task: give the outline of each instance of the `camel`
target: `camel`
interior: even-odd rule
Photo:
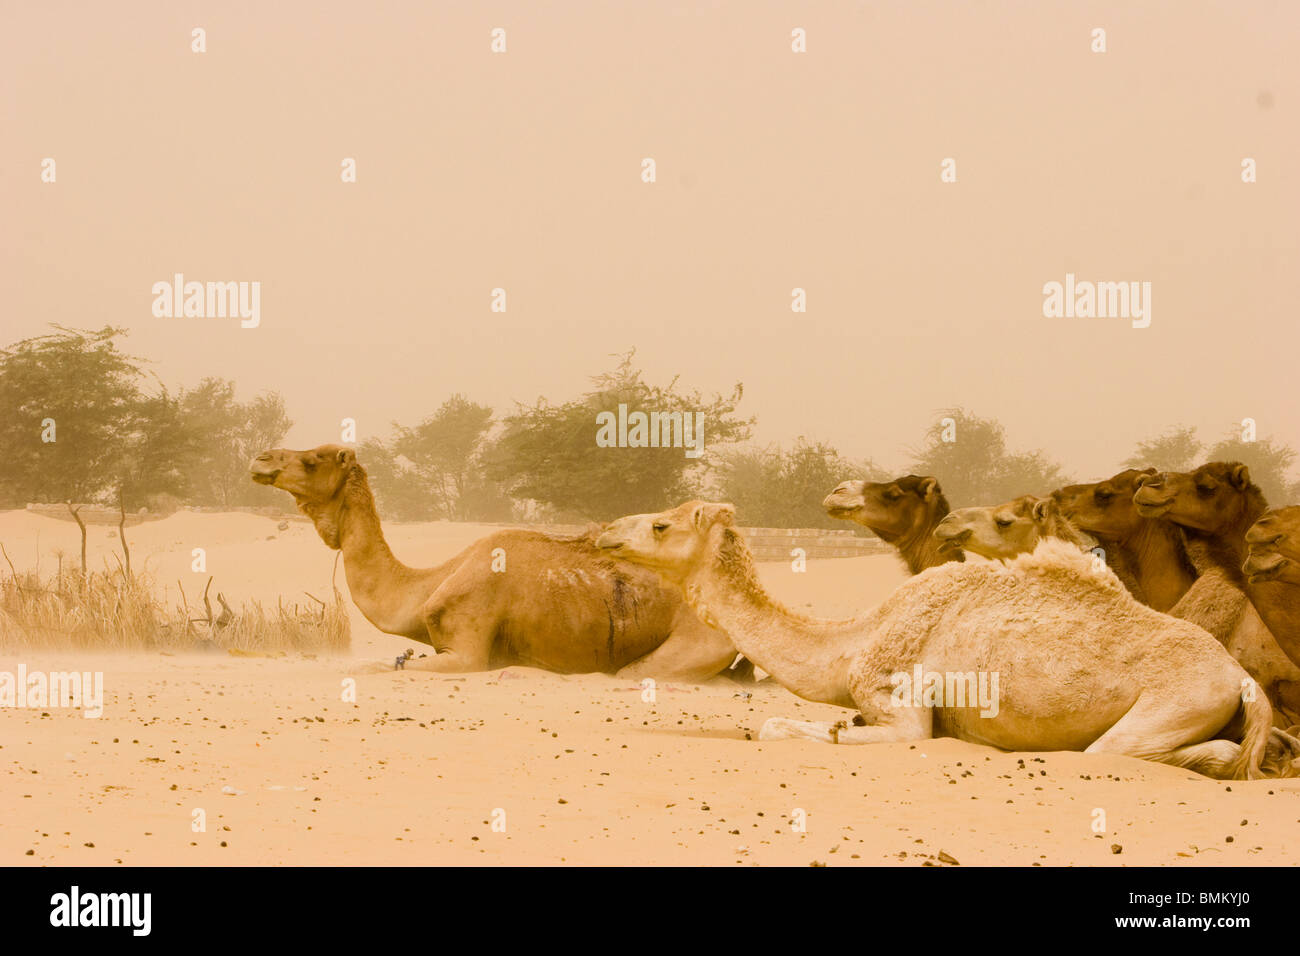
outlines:
[[[1245,561],[1246,533],[1268,508],[1261,490],[1251,482],[1248,467],[1238,462],[1212,462],[1185,473],[1162,473],[1141,477],[1133,499],[1139,514],[1150,519],[1164,518],[1182,527],[1190,560],[1199,573],[1196,582],[1168,613],[1201,625],[1213,634],[1262,686],[1278,713],[1279,726],[1300,725],[1300,668],[1283,650],[1252,602],[1242,567]]]
[[[1126,755],[1191,769],[1211,777],[1238,779],[1290,773],[1300,742],[1271,729],[1271,710],[1262,696],[1242,691],[1253,683],[1238,663],[1205,631],[1136,602],[1111,571],[1069,542],[1047,538],[1031,552],[1003,563],[979,559],[942,564],[907,580],[876,610],[846,621],[799,616],[771,599],[760,585],[753,557],[735,525],[732,505],[689,501],[667,512],[622,517],[608,525],[595,544],[618,558],[650,568],[683,590],[688,602],[705,621],[726,631],[745,655],[800,697],[857,709],[863,722],[854,725],[769,718],[759,737],[765,740],[799,737],[846,744],[910,741],[945,735],[1008,750],[1068,750]],[[937,700],[930,682],[924,699],[901,691],[913,670],[962,677],[967,682]],[[963,690],[978,675],[1001,678],[992,708],[967,708]]]
[[[1148,475],[1139,480],[1133,499],[1138,512],[1144,518],[1166,518],[1182,527],[1192,561],[1202,573],[1211,568],[1219,569],[1229,582],[1240,588],[1246,582],[1240,568],[1246,555],[1245,534],[1268,508],[1264,494],[1251,480],[1248,467],[1238,462],[1211,462],[1187,473],[1167,472]]]
[[[1025,495],[1011,501],[991,507],[975,507],[960,509],[949,514],[936,527],[934,533],[941,553],[964,552],[992,559],[1003,559],[1033,551],[1038,543],[1045,538],[1058,538],[1086,551],[1095,545],[1095,540],[1082,534],[1061,512],[1054,499]]]
[[[1160,611],[1170,611],[1192,586],[1198,574],[1187,555],[1182,533],[1176,525],[1164,518],[1147,518],[1139,514],[1133,499],[1139,483],[1144,477],[1157,475],[1156,468],[1127,469],[1101,482],[1066,486],[1051,493],[1064,516],[1083,532],[1092,535],[1104,551],[1106,559],[1130,588],[1137,599]]]
[[[941,552],[932,532],[950,510],[936,478],[907,475],[890,482],[845,481],[839,484],[823,501],[823,506],[831,517],[852,521],[868,528],[883,540],[894,546],[911,574],[951,561],[964,561],[961,551]]]
[[[727,637],[704,623],[652,573],[616,563],[594,547],[592,534],[561,538],[527,530],[504,530],[488,535],[437,568],[411,568],[398,561],[386,543],[366,473],[351,449],[332,444],[304,451],[274,449],[261,453],[250,465],[252,480],[290,492],[328,547],[341,552],[351,597],[364,616],[379,630],[433,646],[437,654],[405,662],[404,669],[452,673],[479,671],[518,664],[564,673],[606,672],[622,678],[703,681],[727,670],[737,653]]]
[[[1266,512],[1249,530],[1245,539],[1249,550],[1242,569],[1247,581],[1247,591],[1255,608],[1280,646],[1294,663],[1300,664],[1300,506],[1291,506]]]

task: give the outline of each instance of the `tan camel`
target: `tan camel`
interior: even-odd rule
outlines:
[[[1300,725],[1300,668],[1282,649],[1250,599],[1242,566],[1245,560],[1247,530],[1268,510],[1262,491],[1251,482],[1248,467],[1238,462],[1213,462],[1186,473],[1167,472],[1141,478],[1133,499],[1140,515],[1153,519],[1164,518],[1182,527],[1190,559],[1200,576],[1169,613],[1194,622],[1210,631],[1261,685],[1277,711],[1279,726]]]
[[[845,481],[839,484],[823,501],[823,506],[831,517],[851,521],[867,527],[883,540],[894,546],[910,572],[916,574],[925,569],[951,561],[963,561],[960,550],[941,553],[938,542],[933,536],[934,529],[951,510],[936,478],[907,475],[890,482]]]
[[[1247,577],[1247,591],[1253,604],[1279,645],[1294,663],[1300,664],[1300,506],[1292,506],[1266,512],[1250,529],[1246,536],[1248,551],[1243,570]]]
[[[753,558],[735,524],[733,507],[692,501],[664,513],[630,516],[611,522],[596,543],[618,557],[647,566],[678,585],[703,619],[728,632],[745,655],[800,697],[858,709],[866,725],[769,719],[761,738],[805,737],[837,743],[898,742],[946,735],[1010,750],[1068,750],[1125,755],[1185,767],[1216,778],[1261,777],[1261,761],[1269,758],[1269,773],[1287,774],[1300,742],[1270,729],[1271,710],[1262,695],[1242,694],[1252,681],[1221,645],[1203,630],[1137,603],[1108,569],[1068,542],[1046,539],[1032,552],[1004,563],[980,560],[947,563],[908,579],[876,610],[851,620],[831,621],[801,616],[773,601],[760,585]],[[914,670],[966,678],[965,686],[942,678],[944,694],[935,696],[932,682],[921,699],[900,691]],[[991,706],[968,707],[962,687],[976,683],[977,674],[997,689]]]
[[[941,553],[963,552],[993,559],[1003,559],[1033,551],[1039,542],[1046,538],[1058,538],[1085,550],[1095,546],[1095,541],[1082,533],[1064,517],[1053,499],[1024,495],[1011,501],[991,507],[971,507],[954,511],[940,521],[934,532]]]
[[[1142,470],[1127,469],[1104,481],[1063,487],[1052,494],[1064,516],[1081,531],[1094,536],[1103,550],[1107,561],[1126,584],[1130,584],[1135,597],[1157,610],[1170,611],[1196,581],[1197,572],[1187,555],[1182,534],[1178,526],[1163,518],[1146,518],[1139,514],[1133,498],[1141,478],[1156,475],[1156,468]]]
[[[525,530],[505,530],[490,534],[437,568],[413,569],[398,561],[385,541],[366,474],[349,448],[326,445],[306,451],[277,449],[263,452],[250,465],[253,480],[289,491],[328,547],[341,551],[351,597],[366,618],[379,630],[433,646],[437,654],[408,662],[405,669],[469,673],[518,663],[563,673],[604,672],[624,677],[702,681],[727,670],[737,653],[725,635],[706,625],[650,572],[617,563],[593,547],[592,535],[563,538]]]

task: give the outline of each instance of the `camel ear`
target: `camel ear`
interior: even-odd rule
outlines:
[[[1146,468],[1141,470],[1138,474],[1145,475],[1154,476],[1158,474],[1158,470],[1154,466],[1150,466]]]
[[[726,525],[732,525],[734,521],[735,509],[732,504],[722,504],[702,503],[693,511],[693,523],[698,530],[704,531],[714,524],[720,522]]]
[[[936,478],[932,477],[924,477],[918,487],[918,490],[922,499],[928,501],[932,499],[938,491],[938,482]]]
[[[1239,489],[1245,489],[1251,484],[1251,478],[1248,466],[1241,464],[1236,464],[1232,469],[1230,473],[1230,479],[1232,484]]]
[[[1051,498],[1043,498],[1036,501],[1032,508],[1032,518],[1037,523],[1045,523],[1049,518],[1057,513],[1057,506],[1055,500]]]
[[[340,467],[348,467],[355,463],[355,452],[350,449],[344,449],[338,452],[337,458],[337,462]]]

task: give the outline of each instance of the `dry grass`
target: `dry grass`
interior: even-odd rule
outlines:
[[[84,581],[79,573],[62,572],[44,579],[34,572],[12,572],[0,576],[0,649],[164,651],[174,652],[223,650],[233,653],[279,655],[290,653],[319,654],[345,653],[350,647],[350,622],[340,594],[335,590],[331,604],[308,595],[312,603],[266,608],[256,602],[234,608],[218,593],[219,608],[214,615],[210,597],[211,577],[202,595],[195,596],[203,607],[197,610],[184,595],[173,605],[167,605],[150,579],[117,571],[93,572]]]

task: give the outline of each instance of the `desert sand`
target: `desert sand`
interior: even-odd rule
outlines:
[[[237,658],[223,655],[0,653],[0,670],[91,670],[105,674],[104,715],[96,720],[65,708],[0,709],[0,859],[9,865],[477,864],[946,865],[1282,864],[1300,862],[1293,835],[1300,820],[1300,780],[1216,782],[1178,769],[1128,759],[1067,753],[1003,753],[949,739],[897,745],[836,747],[801,741],[757,742],[758,728],[771,715],[840,720],[847,712],[801,701],[770,681],[744,688],[722,678],[703,686],[661,684],[647,701],[640,686],[603,675],[557,675],[524,668],[452,677],[398,672],[356,677],[355,704],[342,694],[353,658]],[[192,599],[207,578],[190,570],[192,548],[205,548],[209,573],[232,602],[328,595],[334,557],[307,523],[247,515],[181,513],[127,529],[134,560],[174,596],[178,578]],[[804,574],[779,561],[762,565],[764,585],[789,605],[825,616],[847,615],[881,600],[905,575],[892,556],[810,561]],[[23,512],[0,512],[0,540],[18,569],[75,562],[79,537],[73,523]],[[386,533],[398,557],[414,565],[442,561],[488,530],[486,526],[433,523],[389,526]],[[353,612],[353,657],[392,658],[409,643],[379,633]],[[106,527],[91,527],[90,560],[97,567],[118,544]],[[205,829],[194,831],[195,810],[203,812]]]

